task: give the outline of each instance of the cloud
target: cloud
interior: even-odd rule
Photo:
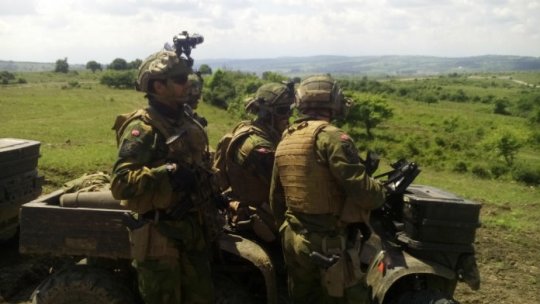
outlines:
[[[16,16],[34,14],[35,12],[35,6],[36,0],[19,0],[15,1],[0,1],[0,16],[8,16],[12,15]]]
[[[193,52],[193,56],[199,58],[242,58],[315,55],[320,54],[351,55],[415,54],[419,55],[456,56],[490,54],[540,55],[540,17],[540,3],[533,0],[388,0],[384,1],[368,0],[269,0],[265,1],[247,0],[94,0],[22,0],[0,4],[0,59],[15,60],[50,61],[67,56],[71,62],[83,63],[91,59],[106,63],[119,56],[129,60],[145,57],[158,49],[181,30],[203,34],[206,41]]]

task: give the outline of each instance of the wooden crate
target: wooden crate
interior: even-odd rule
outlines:
[[[86,208],[76,208],[60,207],[58,201],[64,191],[60,190],[23,205],[20,212],[20,244],[19,251],[24,254],[46,254],[54,256],[85,256],[124,259],[130,259],[130,249],[128,231],[122,222],[122,216],[125,210]]]

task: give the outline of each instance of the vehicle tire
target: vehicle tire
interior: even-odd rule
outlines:
[[[32,295],[32,304],[63,304],[78,303],[82,304],[99,303],[129,304],[137,302],[132,291],[128,286],[127,282],[118,278],[111,272],[106,270],[94,268],[83,265],[78,265],[60,271],[52,275],[40,284],[35,290]]]
[[[447,297],[439,292],[430,290],[423,290],[419,291],[414,291],[408,292],[400,296],[396,301],[391,303],[398,304],[459,304],[459,302]]]

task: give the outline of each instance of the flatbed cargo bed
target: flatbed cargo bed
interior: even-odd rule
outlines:
[[[20,253],[29,254],[59,256],[80,256],[122,259],[130,259],[130,249],[128,231],[122,221],[122,215],[127,211],[122,209],[110,209],[74,207],[64,207],[60,205],[60,197],[64,194],[64,190],[59,190],[22,205],[20,213]]]

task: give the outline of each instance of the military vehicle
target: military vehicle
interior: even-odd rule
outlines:
[[[136,281],[136,272],[131,266],[132,255],[126,219],[126,211],[105,187],[90,187],[66,187],[41,197],[22,206],[20,216],[19,252],[28,255],[45,255],[53,257],[65,257],[61,269],[52,269],[51,275],[38,286],[32,296],[33,303],[140,303]],[[213,258],[212,262],[216,284],[217,294],[220,303],[277,303],[276,280],[275,270],[269,256],[258,244],[237,235],[223,233],[215,240]],[[95,192],[83,192],[89,189]]]
[[[389,194],[385,205],[372,213],[369,225],[357,227],[363,236],[361,246],[358,250],[363,274],[373,303],[426,303],[454,304],[453,295],[458,282],[465,282],[474,290],[479,288],[480,280],[475,258],[473,244],[479,221],[480,204],[465,200],[445,191],[430,186],[410,185],[419,172],[416,164],[402,161],[393,164],[394,169],[380,176],[386,176],[385,184]],[[20,252],[24,254],[62,256],[71,262],[61,269],[53,269],[52,274],[37,287],[32,297],[34,303],[140,303],[135,280],[135,272],[130,265],[131,256],[128,232],[124,220],[125,209],[107,191],[70,193],[65,188],[39,198],[22,206],[20,218]],[[215,243],[212,263],[215,271],[215,283],[220,303],[287,303],[286,292],[278,289],[287,278],[281,275],[277,277],[275,258],[255,242],[224,230]],[[313,254],[314,261],[324,268],[332,266],[340,257]]]
[[[388,177],[384,182],[387,189],[387,198],[383,207],[373,211],[370,218],[369,236],[360,250],[360,259],[373,303],[430,303],[445,304],[458,303],[452,298],[458,282],[465,282],[473,291],[480,288],[480,276],[476,263],[474,247],[475,233],[480,224],[479,219],[481,204],[463,199],[453,194],[434,187],[411,184],[420,171],[416,164],[401,160],[391,165],[394,169],[375,178]]]
[[[41,194],[42,188],[43,178],[38,175],[37,166],[39,156],[40,142],[31,140],[8,138],[0,138],[0,243],[8,240],[15,236],[18,229],[18,219],[19,209],[21,205],[34,199]]]

